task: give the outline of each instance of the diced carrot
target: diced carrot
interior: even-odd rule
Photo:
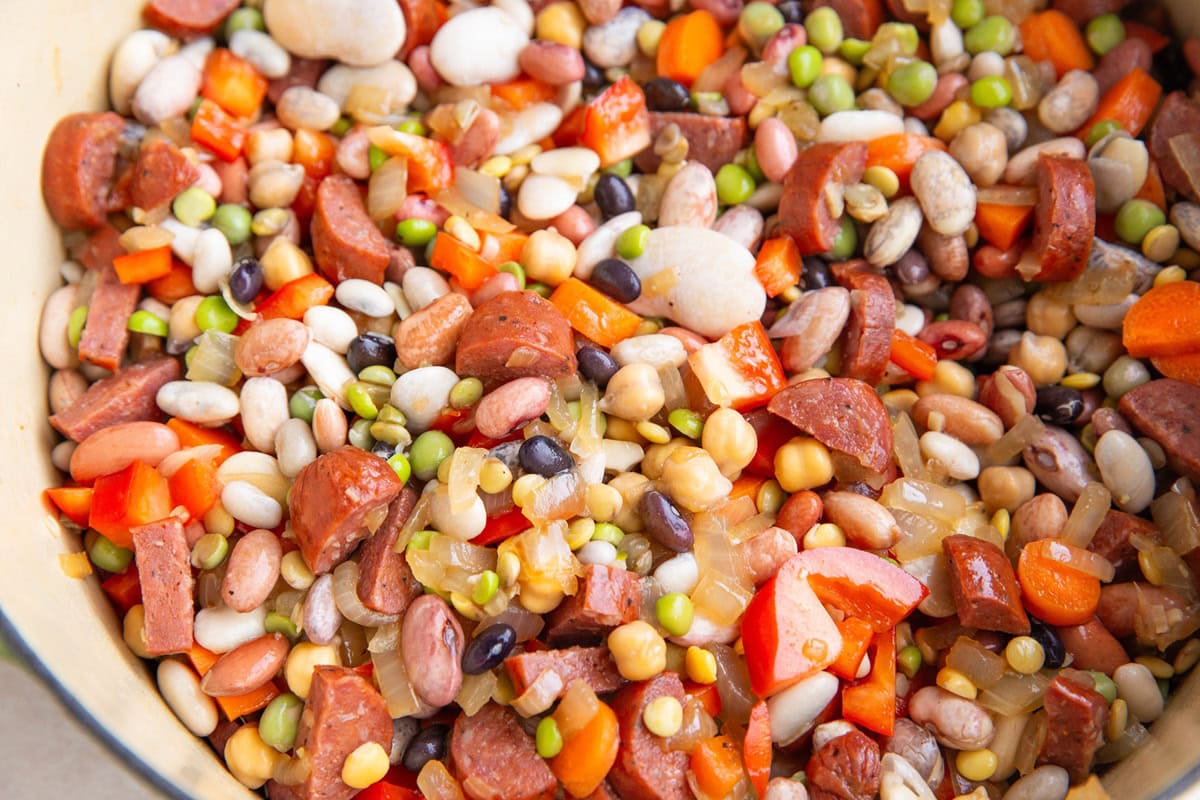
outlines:
[[[925,153],[932,150],[946,151],[947,145],[938,138],[918,134],[900,133],[877,137],[867,142],[867,167],[877,166],[889,168],[899,177],[902,190],[907,190],[912,169],[918,159]]]
[[[1056,9],[1030,15],[1019,25],[1025,54],[1035,61],[1051,61],[1059,78],[1071,70],[1090,71],[1094,66],[1094,58],[1076,23],[1064,13]]]
[[[766,479],[757,476],[744,474],[734,481],[728,498],[732,500],[742,497],[747,497],[754,500]]]
[[[1017,574],[1025,607],[1040,620],[1058,626],[1082,624],[1092,619],[1100,600],[1101,587],[1099,578],[1074,569],[1063,563],[1040,554],[1038,546],[1044,542],[1065,546],[1054,540],[1043,540],[1026,545],[1020,552]]]
[[[1166,212],[1166,205],[1165,191],[1161,178],[1161,173],[1156,163],[1152,160],[1149,166],[1147,177],[1143,185],[1135,196],[1135,198],[1147,200]]]
[[[321,276],[314,273],[291,281],[283,286],[256,306],[256,310],[265,319],[284,317],[297,320],[301,319],[309,308],[320,305],[326,305],[333,296],[334,292],[333,286]]]
[[[695,778],[698,789],[708,797],[715,798],[723,798],[729,795],[740,780],[744,773],[741,756],[735,743],[727,736],[719,735],[701,742],[692,753],[689,766]]]
[[[247,136],[247,131],[239,122],[211,100],[203,99],[200,103],[193,118],[190,134],[193,141],[208,148],[224,161],[231,162],[235,161],[241,153]]]
[[[1154,28],[1139,22],[1127,19],[1123,21],[1126,37],[1140,39],[1148,45],[1152,53],[1156,54],[1165,49],[1170,42],[1170,38]]]
[[[429,260],[430,266],[453,276],[463,288],[470,291],[478,288],[497,272],[496,268],[479,254],[456,238],[444,232],[437,234]]]
[[[1178,355],[1155,357],[1151,358],[1152,365],[1166,377],[1194,384],[1200,385],[1200,352],[1196,352]]]
[[[251,63],[225,48],[217,48],[211,52],[206,60],[201,91],[202,96],[215,102],[228,112],[238,117],[247,118],[256,115],[268,90],[268,82]]]
[[[703,70],[718,59],[724,51],[723,35],[720,24],[710,12],[702,9],[673,18],[663,31],[657,48],[656,63],[658,75],[669,78],[690,87]]]
[[[573,276],[560,284],[549,299],[567,319],[575,330],[603,347],[610,347],[633,335],[642,321],[641,317]]]
[[[1150,356],[1174,356],[1200,352],[1200,283],[1192,281],[1180,281],[1151,288],[1131,306],[1123,321],[1123,344],[1130,355],[1139,358]]]
[[[48,500],[63,514],[81,527],[87,527],[93,492],[91,487],[76,486],[48,488],[45,493]]]
[[[1142,131],[1154,112],[1162,93],[1162,86],[1139,67],[1135,67],[1110,88],[1101,99],[1094,114],[1075,134],[1079,138],[1086,138],[1094,125],[1105,120],[1114,121],[1136,138]]]
[[[215,460],[218,465],[233,455],[241,451],[241,439],[237,436],[222,428],[213,428],[203,427],[178,418],[171,418],[166,423],[176,434],[180,441],[181,447],[188,448],[214,444],[220,445],[221,451]]]
[[[246,694],[215,698],[225,717],[231,721],[246,716],[264,708],[281,693],[273,682],[268,681],[263,686]],[[219,656],[195,643],[186,654],[199,675],[204,676],[218,660]]]
[[[975,221],[980,237],[1001,250],[1010,250],[1025,233],[1033,217],[1034,207],[1030,206],[989,203],[979,203],[976,208]]]
[[[767,240],[762,244],[755,263],[755,275],[766,291],[768,297],[774,297],[788,289],[797,285],[800,279],[802,267],[801,256],[794,240],[786,235]]]
[[[651,144],[649,114],[642,88],[628,76],[624,76],[606,89],[588,105],[578,143],[590,148],[600,156],[602,166],[609,166],[637,154]]]
[[[114,269],[122,284],[143,284],[167,275],[172,269],[171,249],[169,245],[116,256],[112,261]]]
[[[184,264],[178,261],[172,260],[171,267],[166,274],[147,283],[146,287],[151,296],[163,303],[170,305],[181,299],[198,293],[192,279],[192,270]]]
[[[173,503],[184,505],[194,519],[202,517],[214,506],[220,496],[222,485],[217,476],[217,468],[215,462],[199,459],[191,459],[178,468],[168,480]]]
[[[893,332],[891,349],[889,357],[890,361],[920,380],[932,380],[938,360],[937,353],[934,347],[896,328]]]
[[[292,158],[293,162],[302,166],[309,177],[319,180],[331,173],[336,147],[331,137],[322,132],[304,128],[300,128],[294,132]]]
[[[529,77],[519,77],[509,81],[491,85],[491,93],[493,97],[501,99],[515,109],[521,109],[534,103],[547,102],[553,99],[556,93],[555,88],[548,84]]]
[[[559,753],[548,761],[551,770],[562,784],[568,795],[579,798],[587,797],[596,791],[615,762],[619,746],[619,727],[617,717],[611,707],[598,701],[597,712],[584,726],[565,741]]]
[[[126,613],[134,606],[142,603],[140,577],[135,563],[131,562],[124,572],[111,575],[100,584],[102,589],[122,615]]]
[[[527,234],[515,230],[505,234],[480,233],[481,242],[480,255],[490,263],[497,267],[506,262],[519,260],[529,238]]]

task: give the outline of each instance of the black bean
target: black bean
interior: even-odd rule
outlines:
[[[607,83],[603,70],[599,67],[590,61],[585,59],[585,74],[582,81],[584,89],[595,90],[604,87]]]
[[[643,88],[648,109],[652,111],[668,112],[687,111],[690,106],[690,94],[687,88],[677,81],[664,77],[657,77],[647,82]]]
[[[512,207],[512,197],[508,190],[501,184],[499,187],[499,215],[503,217],[508,218],[511,213]]]
[[[264,275],[262,268],[257,259],[250,257],[238,260],[231,274],[229,280],[230,293],[234,299],[240,303],[249,303],[257,296],[263,285]]]
[[[694,539],[689,523],[683,518],[679,511],[665,495],[655,489],[644,492],[639,503],[639,511],[647,533],[662,546],[674,552],[685,552],[691,549]]]
[[[601,261],[594,266],[590,281],[595,288],[609,295],[618,301],[624,303],[631,303],[641,295],[641,283],[637,274],[622,260],[615,258],[609,258]]]
[[[593,196],[605,220],[635,210],[636,206],[634,197],[626,182],[619,176],[611,173],[602,175],[595,186]]]
[[[428,761],[441,760],[446,756],[446,741],[449,730],[448,726],[441,724],[433,724],[423,729],[414,736],[405,749],[402,759],[403,766],[412,773],[418,773]]]
[[[524,470],[545,477],[551,477],[571,469],[574,465],[573,459],[555,439],[544,435],[535,435],[522,444],[518,453],[519,462]]]
[[[802,24],[805,16],[803,7],[799,0],[783,0],[777,7],[780,12],[783,16],[786,23],[797,24]]]
[[[601,389],[605,388],[612,377],[619,369],[619,365],[609,353],[597,347],[590,345],[585,345],[578,350],[576,354],[579,372],[586,378],[592,381]]]
[[[351,370],[357,374],[367,367],[377,365],[392,367],[397,357],[397,352],[393,339],[385,335],[372,332],[368,332],[355,337],[351,342],[346,356]]]
[[[1079,391],[1069,387],[1058,385],[1053,385],[1037,389],[1035,412],[1043,421],[1049,424],[1062,426],[1069,425],[1075,421],[1083,411],[1084,404],[1083,399]]]
[[[825,288],[835,283],[831,270],[825,261],[816,257],[804,257],[802,264],[802,285],[804,289],[809,290]]]
[[[463,672],[468,675],[476,675],[484,673],[498,666],[509,655],[516,643],[516,634],[512,627],[504,623],[496,623],[486,628],[468,643],[463,653],[462,662]]]
[[[372,453],[385,460],[389,459],[394,455],[396,450],[395,446],[384,441],[376,441],[371,450]]]
[[[1053,627],[1046,624],[1030,616],[1031,630],[1030,636],[1041,644],[1045,655],[1045,668],[1060,668],[1065,660],[1065,646],[1058,633]]]

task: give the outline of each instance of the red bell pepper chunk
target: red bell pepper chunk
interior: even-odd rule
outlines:
[[[173,508],[167,481],[153,468],[139,461],[135,461],[120,472],[98,478],[95,482],[88,525],[121,547],[132,548],[130,529],[168,516]]]
[[[181,447],[188,448],[215,444],[222,448],[214,460],[219,465],[232,456],[242,451],[240,436],[234,434],[223,428],[214,428],[205,427],[177,418],[171,418],[166,423],[169,428],[175,432],[180,441]]]
[[[453,276],[463,288],[472,291],[481,287],[488,279],[497,274],[497,268],[455,237],[443,232],[437,234],[429,260],[430,266]]]
[[[755,275],[764,288],[769,297],[775,297],[789,288],[797,285],[800,279],[802,270],[802,262],[798,247],[790,236],[782,236],[764,241],[757,256],[755,267]]]
[[[828,547],[805,551],[790,559],[800,563],[807,576],[809,584],[821,601],[838,609],[850,616],[860,617],[870,624],[877,633],[886,632],[907,617],[928,594],[928,589],[919,581],[898,567],[868,552],[848,547]]]
[[[688,357],[688,363],[709,400],[716,405],[730,406],[737,410],[753,409],[764,405],[778,392],[786,386],[786,375],[761,323],[754,321],[735,327],[716,342],[702,346]]]
[[[764,478],[771,479],[775,477],[774,460],[777,450],[797,434],[797,429],[789,423],[781,418],[761,409],[746,414],[745,418],[756,431],[758,444],[756,452],[746,471]]]
[[[204,99],[200,104],[193,118],[191,129],[191,137],[195,142],[208,148],[224,161],[231,162],[235,161],[242,151],[247,135],[246,129],[212,100]]]
[[[580,143],[594,150],[601,157],[601,166],[609,166],[637,154],[651,144],[650,119],[643,91],[631,78],[625,76],[609,87],[587,106]]]
[[[217,476],[217,465],[212,461],[196,459],[191,459],[180,467],[168,480],[171,495],[174,502],[185,507],[193,519],[203,517],[216,503],[220,497],[222,485]]]
[[[309,308],[320,305],[327,305],[334,293],[334,287],[326,280],[318,274],[310,274],[285,284],[256,307],[256,311],[265,319],[284,317],[297,320],[301,319]]]
[[[425,193],[433,196],[452,185],[454,178],[454,167],[449,148],[445,143],[413,134],[398,131],[388,134],[387,150],[390,154],[405,158],[407,162],[408,178],[407,190],[409,194],[418,193]]]
[[[932,380],[938,360],[936,350],[930,345],[896,328],[893,333],[889,360],[920,380]]]
[[[412,789],[390,783],[386,779],[366,788],[356,795],[357,800],[420,800],[422,795]]]
[[[845,718],[884,736],[892,736],[896,712],[896,660],[895,631],[878,634],[875,638],[871,674],[861,682],[845,688],[842,693],[842,711]]]
[[[708,715],[715,718],[721,713],[722,703],[717,684],[703,684],[685,680],[684,685],[685,695],[696,700]]]
[[[766,701],[760,700],[754,706],[751,711],[743,744],[743,759],[746,771],[759,798],[764,798],[770,778],[772,755],[772,746],[769,711]]]
[[[471,540],[472,545],[484,546],[498,543],[530,528],[533,525],[518,506],[508,511],[488,519],[483,531]]]
[[[87,527],[92,501],[93,491],[91,487],[74,486],[70,487],[58,487],[45,490],[46,497],[65,516],[81,527]]]
[[[125,614],[134,606],[142,602],[140,579],[136,564],[131,563],[124,572],[112,575],[101,583],[101,587],[121,614]]]
[[[848,680],[855,680],[863,659],[867,653],[875,633],[870,623],[856,617],[847,617],[837,624],[843,640],[842,650],[837,660],[829,667],[828,671],[841,678]]]

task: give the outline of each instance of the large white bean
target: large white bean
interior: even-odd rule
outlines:
[[[518,191],[517,204],[519,211],[527,218],[533,220],[548,220],[564,212],[574,204],[577,194],[574,188],[564,179],[556,176],[535,174],[526,178]]]
[[[351,408],[344,392],[346,386],[357,378],[343,356],[320,343],[313,337],[300,360],[318,387],[325,396],[335,400],[343,408]]]
[[[935,796],[927,783],[913,765],[903,757],[895,753],[885,753],[881,761],[880,782],[880,800],[934,800]]]
[[[1113,674],[1113,680],[1117,687],[1118,695],[1128,703],[1129,710],[1138,721],[1148,724],[1158,719],[1164,711],[1164,701],[1154,676],[1146,665],[1138,663],[1127,663],[1117,668]]]
[[[71,346],[68,336],[68,326],[70,315],[76,304],[78,287],[74,285],[66,285],[57,289],[49,295],[43,307],[39,329],[39,346],[42,356],[50,366],[56,369],[67,369],[77,366],[79,362],[76,350]]]
[[[628,338],[613,346],[610,353],[621,366],[636,363],[649,364],[657,369],[666,366],[681,367],[687,360],[687,352],[679,339],[665,334],[648,334]]]
[[[254,528],[274,529],[282,522],[283,510],[279,502],[248,481],[233,481],[224,486],[221,496],[222,505],[234,518]]]
[[[519,53],[529,41],[529,35],[514,18],[501,9],[484,7],[468,10],[456,15],[440,27],[430,46],[430,59],[438,74],[448,83],[455,86],[468,86],[506,81],[520,74],[518,59]]]
[[[416,266],[409,269],[404,273],[402,280],[402,289],[406,300],[411,311],[415,312],[429,305],[436,300],[450,292],[450,287],[447,281],[436,271],[427,267]]]
[[[937,232],[945,236],[957,236],[965,233],[974,219],[976,204],[976,189],[967,173],[954,157],[942,151],[932,150],[919,157],[910,176],[913,192],[919,201],[927,223]]]
[[[757,209],[745,204],[741,204],[730,207],[712,224],[713,230],[730,238],[748,250],[753,250],[761,240],[765,225],[763,213]]]
[[[1012,156],[1005,171],[1004,182],[1009,184],[1031,186],[1036,183],[1038,158],[1041,154],[1061,156],[1069,158],[1084,159],[1086,151],[1083,141],[1074,137],[1064,137],[1041,142],[1025,148]]]
[[[168,705],[184,725],[196,736],[205,737],[211,734],[216,728],[218,717],[215,701],[201,691],[199,678],[193,670],[181,661],[173,659],[165,659],[159,663],[156,675],[158,688]]]
[[[160,409],[170,416],[205,425],[222,424],[234,418],[239,413],[240,405],[238,395],[228,388],[211,382],[178,380],[166,383],[156,393],[156,402]]]
[[[333,589],[333,576],[329,572],[318,577],[309,588],[304,598],[302,627],[309,640],[318,645],[324,645],[332,642],[342,621],[342,615],[336,604],[336,600]]]
[[[662,587],[665,593],[677,593],[690,595],[699,580],[698,566],[695,557],[692,553],[682,553],[664,561],[657,567],[654,573],[654,577]]]
[[[668,182],[660,201],[658,225],[663,226],[677,225],[703,227],[711,227],[715,221],[718,205],[716,184],[712,173],[704,164],[689,161]]]
[[[493,149],[494,154],[508,155],[548,136],[558,127],[563,117],[562,109],[552,103],[533,103],[514,113],[500,115],[501,125],[501,137]]]
[[[348,279],[341,282],[336,289],[335,296],[338,302],[347,309],[358,312],[370,317],[378,318],[391,316],[395,310],[395,305],[385,290],[380,286],[369,281],[361,279]]]
[[[887,111],[875,110],[834,111],[821,122],[816,141],[821,142],[845,142],[870,140],[881,136],[901,133],[905,132],[904,122],[902,118]]]
[[[352,318],[342,309],[327,305],[310,307],[304,314],[303,322],[310,329],[314,341],[339,354],[345,355],[352,341],[358,334],[357,326]]]
[[[348,99],[356,87],[370,87],[378,90],[387,97],[387,106],[379,109],[387,114],[402,112],[411,102],[416,94],[416,81],[411,71],[403,62],[393,59],[372,67],[353,67],[345,65],[335,65],[324,73],[317,85],[318,91],[330,97],[344,110]]]
[[[240,396],[241,419],[246,438],[255,449],[267,453],[275,453],[275,438],[279,428],[289,419],[289,411],[287,390],[277,379],[266,377],[254,377],[246,380],[243,385]]]
[[[927,459],[936,459],[944,465],[949,476],[959,480],[972,480],[979,476],[980,468],[979,457],[966,444],[950,435],[937,431],[928,431],[920,437],[920,448],[923,456]]]
[[[109,94],[114,110],[123,115],[129,115],[134,95],[140,83],[160,60],[170,54],[176,45],[172,39],[159,31],[144,28],[127,35],[118,46],[113,55],[109,73]]]
[[[229,40],[229,49],[237,55],[252,63],[264,77],[271,79],[281,78],[287,75],[291,66],[291,57],[287,50],[281,46],[267,34],[254,29],[239,29],[233,33]]]
[[[864,245],[864,256],[872,265],[882,267],[896,263],[906,253],[911,249],[919,234],[923,220],[922,207],[916,198],[908,197],[892,203],[886,215],[872,224]]]
[[[796,740],[810,729],[822,710],[829,704],[838,691],[839,681],[834,675],[821,671],[770,697],[767,702],[769,713],[772,742],[780,746],[785,746]]]
[[[302,57],[314,59],[329,58],[351,65],[366,66],[377,64],[394,57],[405,41],[407,26],[399,5],[391,0],[267,0],[262,5],[267,28],[278,42],[290,52]]]
[[[854,724],[844,719],[839,719],[820,724],[815,728],[812,739],[812,749],[814,753],[822,749],[832,741],[845,735],[858,730]]]
[[[194,242],[192,261],[192,280],[197,289],[206,294],[214,294],[220,291],[220,281],[228,276],[232,268],[232,253],[227,237],[215,228],[206,228],[198,234]]]
[[[185,54],[179,53],[159,60],[141,80],[132,98],[131,109],[137,119],[147,125],[156,125],[165,120],[182,116],[188,111],[195,100],[199,91],[202,77],[201,72]]]
[[[390,398],[391,404],[405,414],[409,431],[415,435],[425,431],[448,404],[450,391],[460,379],[451,369],[439,366],[429,366],[409,371],[399,376],[391,389]]]
[[[276,432],[274,445],[278,458],[280,471],[289,478],[295,478],[299,471],[317,458],[317,447],[311,428],[304,420],[292,418],[285,421]]]
[[[202,609],[196,614],[194,624],[194,637],[197,644],[215,653],[224,653],[265,634],[265,623],[267,608],[265,604],[251,611],[242,614],[224,605]]]
[[[430,503],[431,518],[435,528],[442,533],[460,541],[467,541],[482,532],[487,522],[487,512],[481,498],[476,494],[465,509],[458,511],[452,510],[447,486],[439,485],[431,496]]]
[[[1113,429],[1104,433],[1097,442],[1094,449],[1094,457],[1104,482],[1111,493],[1115,504],[1124,511],[1136,514],[1148,507],[1154,495],[1156,485],[1153,466],[1148,455],[1134,437],[1118,429]]]

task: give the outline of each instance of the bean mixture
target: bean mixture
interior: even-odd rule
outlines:
[[[1090,800],[1107,797],[1097,775],[1142,745],[1178,683],[1200,659],[1200,150],[1200,40],[1171,41],[1163,8],[1124,0],[494,0],[149,0],[143,28],[120,42],[108,72],[112,110],[69,115],[50,132],[43,163],[43,197],[70,254],[40,321],[61,486],[46,493],[83,545],[61,563],[72,578],[96,577],[122,619],[126,645],[153,666],[164,699],[188,730],[209,740],[236,779],[276,800],[604,800],[872,800]]]

